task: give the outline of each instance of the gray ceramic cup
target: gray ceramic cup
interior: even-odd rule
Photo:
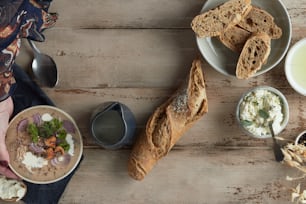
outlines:
[[[119,102],[109,101],[111,102],[106,102],[97,107],[93,112],[90,121],[90,127],[91,133],[94,138],[99,145],[106,149],[111,149],[113,150],[118,149],[124,146],[128,146],[133,144],[135,136],[136,123],[135,118],[133,114],[129,108],[125,105]]]

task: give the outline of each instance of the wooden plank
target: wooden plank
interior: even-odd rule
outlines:
[[[88,30],[53,29],[48,31],[47,41],[41,44],[37,43],[42,52],[46,53],[53,57],[57,64],[59,73],[59,82],[58,87],[75,88],[83,87],[87,88],[120,87],[176,87],[185,79],[194,58],[200,55],[196,44],[194,35],[191,30],[174,30],[128,29],[118,30],[114,29]],[[204,60],[204,70],[208,75],[207,80],[213,83],[219,83],[220,81],[237,86],[247,86],[266,83],[272,78],[278,86],[288,86],[288,84],[281,85],[285,79],[283,68],[283,62],[276,67],[274,72],[270,72],[262,76],[251,79],[247,81],[237,80],[222,75],[214,71]],[[20,53],[21,66],[29,71],[29,59],[32,54],[26,42],[22,41],[24,46]],[[275,73],[280,77],[273,77]],[[294,43],[298,38],[294,38]]]
[[[57,64],[59,73],[59,87],[152,87],[175,86],[183,80],[191,65],[192,59],[197,56],[197,48],[195,42],[194,34],[189,30],[86,30],[62,30],[55,29],[49,30],[46,43],[37,44],[41,51],[52,56]],[[31,56],[31,51],[26,47],[21,50],[21,54]]]
[[[201,9],[204,1],[194,0],[187,1],[175,0],[168,1],[166,0],[151,0],[144,2],[140,0],[133,0],[129,1],[119,0],[104,0],[98,2],[94,0],[77,0],[72,3],[64,0],[53,1],[50,11],[55,11],[60,14],[58,22],[56,25],[57,27],[98,28],[174,28],[189,27],[191,20]]]
[[[190,23],[194,17],[194,16],[198,14],[206,0],[190,0],[186,1],[178,0],[148,0],[144,4],[142,0],[133,0],[129,1],[119,0],[104,0],[98,2],[94,0],[76,0],[72,3],[64,0],[56,0],[51,5],[50,11],[59,13],[60,15],[56,27],[73,28],[186,28],[190,29]],[[292,18],[292,22],[294,26],[304,27],[305,23],[304,12],[306,7],[305,2],[298,0],[284,0],[282,1],[287,8],[289,13]]]
[[[167,203],[231,203],[235,204],[260,203],[269,203],[274,204],[285,203],[289,203],[291,197],[290,188],[295,187],[297,182],[289,182],[285,180],[286,175],[298,175],[296,171],[288,168],[274,161],[273,152],[269,149],[238,149],[232,150],[228,149],[208,148],[193,148],[188,148],[171,151],[167,156],[161,159],[143,181],[135,181],[128,176],[126,167],[129,154],[129,150],[116,151],[92,150],[85,149],[83,162],[66,189],[61,199],[60,203],[154,203],[162,204]]]
[[[76,121],[79,126],[84,138],[84,142],[86,146],[95,146],[89,131],[89,124],[90,116],[94,109],[100,104],[107,101],[118,101],[127,105],[135,115],[137,123],[137,135],[142,131],[149,116],[155,109],[159,105],[169,97],[174,91],[174,89],[131,88],[106,88],[104,89],[44,89],[49,96],[53,99],[57,106],[70,114]],[[239,99],[243,92],[247,91],[250,87],[236,87],[226,86],[221,83],[219,87],[211,86],[208,81],[207,91],[209,106],[209,112],[188,131],[186,133],[177,144],[177,146],[204,146],[209,145],[242,147],[249,146],[265,146],[270,145],[271,140],[267,139],[255,139],[245,135],[239,128],[235,118],[236,107]],[[293,138],[300,132],[306,128],[306,105],[303,101],[303,97],[299,95],[289,88],[282,88],[281,90],[287,96],[290,106],[290,122],[282,134],[284,138]]]

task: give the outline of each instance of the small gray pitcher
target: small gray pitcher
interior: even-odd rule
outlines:
[[[135,135],[136,123],[134,116],[130,109],[125,105],[119,102],[114,102],[106,102],[97,107],[92,114],[90,121],[90,125],[91,133],[94,138],[99,145],[106,149],[118,149],[124,146],[128,146],[133,144]]]

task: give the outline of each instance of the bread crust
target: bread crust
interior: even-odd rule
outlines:
[[[247,79],[254,75],[256,72],[262,68],[262,65],[266,63],[271,50],[271,39],[270,37],[267,33],[263,32],[259,32],[261,33],[255,33],[249,38],[245,44],[239,57],[236,69],[236,74],[237,78],[242,79]]]
[[[232,26],[234,26],[239,22],[247,15],[251,8],[251,0],[230,0],[226,2],[197,16],[193,19],[191,23],[191,27],[198,37],[202,38],[203,37],[211,37],[218,36],[225,30]]]
[[[251,9],[249,13],[243,18],[241,20],[238,24],[240,27],[250,32],[254,33],[261,32],[265,32],[273,39],[279,39],[282,35],[282,29],[276,25],[275,21],[274,23],[274,18],[271,14],[264,10],[260,8],[255,6],[251,6]]]
[[[167,154],[184,133],[188,129],[200,118],[208,111],[208,107],[205,84],[204,77],[202,71],[202,64],[201,60],[197,59],[193,61],[187,82],[181,87],[166,101],[156,109],[147,122],[146,127],[142,134],[137,139],[133,147],[128,163],[128,172],[131,177],[137,180],[142,180],[151,170],[157,162],[158,160],[167,155]]]

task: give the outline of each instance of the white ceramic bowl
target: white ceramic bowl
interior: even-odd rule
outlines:
[[[302,95],[306,96],[306,68],[305,70],[306,64],[306,54],[305,56],[306,50],[306,37],[298,42],[291,48],[290,49],[287,55],[285,63],[285,71],[287,79],[289,83],[295,91],[301,94]]]
[[[281,112],[283,113],[283,119],[280,124],[280,128],[278,130],[274,130],[275,135],[278,135],[286,126],[288,122],[289,118],[289,106],[287,101],[284,95],[278,90],[272,87],[268,86],[260,86],[253,88],[243,94],[238,103],[236,110],[236,118],[238,122],[239,125],[244,132],[253,137],[258,138],[267,138],[271,137],[270,131],[269,134],[261,135],[256,134],[249,131],[246,127],[244,123],[241,119],[241,105],[243,101],[244,101],[246,97],[250,96],[250,94],[258,90],[266,90],[273,93],[280,98],[281,104],[281,108],[282,108]],[[260,113],[255,113],[258,114]]]
[[[271,41],[271,52],[268,59],[266,64],[258,72],[253,75],[253,77],[260,75],[270,70],[276,66],[282,60],[286,53],[289,47],[291,40],[291,35],[292,31],[290,17],[283,3],[279,0],[252,0],[252,4],[261,8],[265,10],[271,14],[274,18],[275,23],[282,29],[282,37]],[[228,48],[223,45],[216,37],[212,37],[202,38],[197,37],[196,39],[198,47],[201,53],[208,63],[217,71],[224,75],[236,77],[236,65],[239,57],[239,53],[235,53]],[[228,0],[207,0],[202,9],[201,12],[204,12],[210,9],[214,8],[218,5],[223,3]]]

